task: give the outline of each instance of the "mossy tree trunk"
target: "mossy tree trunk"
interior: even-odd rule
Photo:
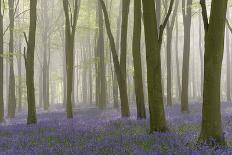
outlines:
[[[162,86],[161,79],[161,62],[160,53],[162,42],[163,33],[164,29],[167,24],[169,18],[172,11],[174,0],[171,1],[169,7],[168,12],[163,23],[162,23],[158,32],[156,13],[155,5],[154,0],[142,0],[143,4],[143,14],[144,20],[145,38],[146,47],[147,69],[147,78],[148,90],[148,94],[150,117],[150,131],[151,133],[157,131],[163,132],[167,130],[165,115],[163,100]]]
[[[221,100],[220,96],[221,76],[222,63],[224,50],[224,41],[225,25],[227,6],[228,0],[212,0],[211,5],[211,11],[209,21],[208,19],[205,1],[201,0],[202,12],[204,24],[205,32],[205,45],[204,68],[204,80],[203,97],[202,120],[201,131],[199,139],[200,142],[206,142],[211,145],[220,144],[225,144],[224,135],[222,131],[221,120],[221,110],[220,106]]]
[[[37,122],[36,113],[35,93],[34,80],[34,62],[35,44],[36,29],[37,11],[37,0],[30,0],[30,18],[29,35],[28,42],[27,40],[26,33],[25,35],[25,39],[27,43],[27,53],[24,53],[25,63],[26,73],[26,77],[27,95],[28,109],[27,124],[34,124]]]
[[[134,68],[134,82],[136,99],[137,111],[137,118],[140,119],[146,118],[146,113],[144,100],[143,83],[142,70],[141,59],[141,55],[140,51],[141,47],[140,48],[141,40],[141,18],[142,14],[141,9],[141,0],[135,0],[134,3],[134,22],[133,41],[133,49],[132,49]]]
[[[127,80],[123,74],[122,71],[119,61],[118,56],[116,49],[116,47],[113,35],[110,27],[110,23],[107,11],[105,4],[103,0],[100,0],[102,8],[104,15],[105,22],[107,33],[109,40],[110,43],[113,60],[115,72],[116,74],[119,87],[120,96],[121,102],[121,113],[122,117],[127,117],[130,115],[129,110],[128,100],[126,84],[126,80]]]
[[[74,8],[74,11],[72,12],[69,11],[69,5],[67,0],[63,0],[63,7],[65,15],[65,45],[66,63],[66,67],[67,81],[66,79],[67,84],[66,101],[66,108],[67,118],[71,119],[72,117],[73,119],[73,113],[72,108],[73,102],[72,98],[73,92],[73,77],[74,59],[74,46],[75,36],[77,21],[79,13],[80,4],[80,0],[75,0],[73,8]]]
[[[121,104],[121,108],[122,116],[125,117],[129,117],[130,115],[128,99],[127,86],[127,72],[126,68],[127,68],[126,64],[127,58],[127,42],[128,24],[128,18],[130,7],[130,0],[122,0],[122,13],[121,30],[121,38],[120,49],[120,63],[121,73],[123,77],[123,79],[125,79],[124,85],[125,89],[123,89],[121,93],[123,93],[125,98],[123,104]]]

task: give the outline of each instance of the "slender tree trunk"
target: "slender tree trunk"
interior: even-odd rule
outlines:
[[[43,21],[42,28],[42,32],[43,50],[43,84],[43,100],[44,110],[48,110],[49,108],[49,56],[47,55],[51,54],[49,52],[49,41],[50,37],[48,33],[49,29],[49,25],[48,8],[48,2],[47,0],[43,0],[41,3],[42,11],[42,18],[44,19]]]
[[[100,3],[99,1],[98,6],[98,18],[99,22],[98,23],[99,29],[98,44],[99,62],[99,72],[98,70],[99,76],[100,86],[99,99],[99,107],[100,109],[104,109],[106,106],[106,74],[105,61],[104,42],[104,33],[103,20],[103,16]]]
[[[3,21],[2,6],[2,1],[0,1],[0,123],[3,122],[4,118],[4,99],[3,94],[4,96],[3,91],[4,91],[3,82],[4,73],[3,66]]]
[[[230,89],[231,85],[231,72],[230,63],[231,65],[230,58],[231,58],[230,55],[230,40],[229,35],[228,28],[226,28],[226,46],[227,54],[226,58],[227,66],[226,64],[227,68],[227,81],[226,79],[227,85],[226,84],[227,88],[226,94],[227,98],[227,101],[230,102],[231,102],[231,93]]]
[[[73,102],[72,104],[73,86],[73,77],[74,59],[74,46],[76,29],[77,21],[79,13],[80,4],[80,0],[75,0],[74,3],[74,8],[73,12],[69,12],[69,5],[67,0],[63,0],[63,7],[65,15],[65,45],[66,61],[66,65],[67,83],[67,87],[66,96],[67,94],[66,103],[66,108],[67,118],[69,119],[73,118],[73,113],[72,108]]]
[[[113,35],[111,31],[109,19],[105,4],[103,0],[100,0],[102,8],[104,15],[106,28],[110,43],[111,49],[114,65],[114,67],[116,74],[119,87],[120,96],[121,102],[121,111],[122,117],[128,117],[130,113],[129,112],[128,98],[127,94],[126,83],[126,79],[122,73],[121,67],[119,62],[117,53],[115,44]]]
[[[179,32],[178,19],[178,15],[176,18],[176,41],[175,45],[176,49],[175,47],[176,57],[175,55],[176,61],[176,72],[177,70],[176,74],[177,78],[176,76],[177,80],[177,89],[178,89],[177,91],[178,95],[178,99],[180,99],[181,91],[181,80],[180,82],[181,78],[180,75],[179,58],[178,54],[179,50],[178,45],[179,47]]]
[[[184,28],[184,40],[183,57],[182,74],[182,85],[181,102],[181,111],[183,112],[187,112],[189,111],[188,102],[188,98],[189,90],[188,92],[189,82],[189,69],[190,51],[190,39],[191,27],[192,9],[191,4],[192,6],[192,0],[187,0],[187,7],[186,4],[186,0],[182,0],[182,9]]]
[[[204,70],[203,66],[204,68],[203,56],[202,41],[202,28],[201,23],[202,25],[202,19],[200,14],[199,16],[199,42],[200,56],[200,64],[201,68],[200,66],[201,72],[200,70],[201,76],[201,84],[200,82],[201,87],[200,85],[201,91],[201,98],[203,95],[203,86],[204,74]]]
[[[128,19],[130,3],[130,0],[123,0],[122,3],[122,14],[121,31],[121,44],[120,49],[121,47],[120,53],[120,65],[121,71],[123,78],[124,80],[125,78],[124,84],[125,90],[122,90],[123,95],[126,99],[122,99],[125,100],[124,104],[121,105],[121,110],[123,118],[124,117],[129,117],[130,115],[128,99],[127,87],[127,83],[126,79],[127,75],[126,67],[127,53],[127,41],[128,23]]]
[[[43,73],[42,75],[43,71],[43,70],[41,66],[40,65],[39,74],[39,107],[42,108],[43,106]]]
[[[140,47],[141,41],[141,19],[142,15],[141,10],[141,0],[135,0],[134,3],[134,22],[133,41],[133,50],[132,48],[134,67],[134,82],[136,98],[137,112],[137,118],[140,119],[146,118],[146,114],[144,101],[143,82],[142,72],[141,57],[140,49],[142,48]]]
[[[117,19],[117,24],[116,39],[116,50],[117,54],[119,53],[120,45],[120,33],[121,17],[122,17],[121,14],[122,4],[122,0],[120,0],[119,11],[119,15]],[[119,107],[118,94],[118,86],[116,74],[114,71],[113,80],[113,93],[114,103],[114,107],[117,108]]]
[[[17,64],[18,68],[18,112],[21,112],[22,110],[22,58],[21,54],[22,56],[22,50],[21,52],[22,48],[22,37],[20,36],[19,35],[20,39],[19,37],[19,42],[18,53],[17,60],[18,66]]]
[[[16,103],[15,87],[15,83],[14,66],[14,0],[8,0],[9,8],[9,15],[10,23],[9,27],[10,31],[9,50],[10,56],[10,68],[9,83],[8,104],[8,116],[9,118],[13,118],[15,117]]]
[[[37,8],[37,0],[30,0],[30,17],[29,36],[27,49],[27,53],[28,54],[24,55],[25,59],[26,75],[27,94],[28,107],[28,111],[27,124],[33,124],[37,122],[36,115],[36,108],[35,97],[34,78],[34,60],[35,44],[36,26],[37,12],[36,14]]]

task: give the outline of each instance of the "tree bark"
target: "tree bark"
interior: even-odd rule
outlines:
[[[182,9],[184,28],[184,40],[183,57],[182,76],[182,83],[181,102],[181,111],[183,112],[187,112],[189,111],[188,102],[188,98],[189,90],[188,92],[189,82],[189,69],[190,51],[190,39],[191,27],[192,13],[192,9],[191,4],[192,6],[192,0],[187,0],[187,4],[186,5],[186,0],[182,0]]]
[[[204,80],[203,99],[202,118],[201,131],[199,139],[199,142],[205,142],[211,145],[220,144],[224,145],[225,143],[224,135],[222,131],[221,120],[220,96],[221,76],[222,61],[223,57],[224,49],[224,42],[225,26],[227,6],[228,0],[222,0],[220,1],[216,0],[212,0],[211,5],[211,10],[209,23],[207,19],[207,14],[203,13],[208,11],[204,7],[205,1],[201,0],[201,5],[203,10],[202,14],[204,18],[203,19],[205,27],[205,45],[204,68]]]
[[[66,96],[67,94],[66,101],[66,111],[68,120],[73,118],[72,104],[73,105],[72,101],[73,89],[73,77],[74,59],[74,46],[75,36],[77,21],[79,13],[80,4],[80,0],[75,0],[74,5],[74,10],[73,12],[69,12],[69,5],[67,0],[63,0],[63,7],[65,15],[65,45],[66,61],[66,65],[67,83],[67,91]]]
[[[29,33],[29,37],[27,43],[27,54],[24,53],[25,60],[26,74],[27,95],[28,109],[27,124],[34,124],[37,122],[36,115],[36,108],[35,97],[34,78],[34,60],[35,44],[36,26],[37,12],[36,14],[37,8],[37,0],[30,0],[30,20]]]
[[[167,130],[166,123],[165,113],[164,108],[163,99],[161,75],[161,61],[160,54],[162,42],[163,34],[164,30],[166,26],[171,13],[174,1],[172,0],[171,0],[167,15],[166,16],[163,23],[160,26],[159,33],[158,30],[156,15],[156,12],[154,0],[142,0],[143,4],[144,29],[145,31],[146,50],[147,66],[147,73],[148,95],[149,104],[150,118],[150,131],[151,133],[157,131],[161,132],[165,132]]]
[[[111,49],[114,65],[114,67],[116,74],[119,87],[120,96],[121,102],[121,113],[122,117],[128,117],[130,115],[129,110],[128,99],[126,85],[126,79],[122,72],[121,67],[119,62],[117,53],[114,39],[113,35],[111,31],[109,19],[107,11],[105,4],[103,0],[100,0],[102,8],[104,15],[105,23],[108,36],[110,43]]]
[[[3,66],[3,49],[4,51],[3,46],[3,20],[2,5],[2,1],[0,1],[0,122],[3,122],[4,120],[4,99],[3,94],[4,96],[3,91],[4,91],[3,82],[4,73]]]
[[[132,49],[134,68],[134,82],[136,98],[137,112],[137,118],[140,119],[146,118],[146,113],[144,101],[143,82],[142,72],[141,57],[140,49],[142,48],[140,47],[141,41],[141,19],[142,15],[141,8],[141,0],[135,0],[134,3],[134,22],[133,41],[133,49]]]

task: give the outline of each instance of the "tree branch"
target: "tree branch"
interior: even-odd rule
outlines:
[[[167,14],[164,20],[163,24],[161,24],[159,29],[160,29],[158,38],[159,37],[158,41],[159,39],[159,43],[161,43],[162,42],[163,34],[165,28],[168,22],[170,16],[173,8],[174,0],[171,0]]]
[[[207,13],[206,4],[205,0],[200,0],[200,4],[202,9],[202,16],[204,24],[204,28],[206,32],[208,29],[209,24],[208,21],[208,17]]]
[[[231,33],[232,33],[232,28],[227,18],[226,19],[226,23]]]

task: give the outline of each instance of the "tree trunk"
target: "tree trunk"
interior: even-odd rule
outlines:
[[[203,69],[204,63],[203,56],[202,41],[202,25],[201,27],[202,21],[201,23],[202,19],[200,14],[199,17],[199,42],[200,56],[200,66],[201,72],[200,70],[201,76],[201,81],[200,85],[201,95],[202,98],[203,94],[203,87],[204,73],[204,67]]]
[[[179,35],[178,31],[179,31],[178,21],[178,17],[177,15],[176,22],[176,41],[175,45],[176,49],[175,47],[176,57],[175,55],[176,61],[176,69],[177,73],[176,71],[177,78],[176,76],[177,82],[177,87],[178,99],[180,99],[181,91],[181,83],[180,79],[181,81],[180,75],[179,58],[178,54],[179,50],[178,45],[179,47]]]
[[[128,117],[130,115],[129,110],[128,99],[126,85],[126,78],[123,77],[125,77],[122,73],[121,67],[119,62],[118,57],[114,40],[113,35],[111,31],[109,19],[105,4],[103,0],[100,0],[102,8],[104,15],[106,28],[110,43],[111,49],[114,65],[114,67],[116,74],[119,87],[120,96],[121,102],[121,111],[122,117]]]
[[[226,82],[227,89],[226,93],[227,101],[230,102],[231,102],[231,93],[230,89],[231,85],[231,74],[230,70],[231,72],[230,63],[231,65],[230,58],[231,58],[230,55],[230,40],[229,35],[228,28],[226,28],[226,48],[227,54],[226,58],[227,66],[226,64],[227,68],[227,78],[226,80],[227,84]]]
[[[149,104],[150,118],[150,131],[151,133],[155,131],[160,131],[162,132],[167,130],[166,123],[164,108],[163,99],[162,89],[161,78],[161,61],[160,54],[161,42],[159,42],[159,39],[156,15],[155,6],[154,0],[142,0],[143,4],[143,11],[144,23],[145,35],[146,47],[147,69],[147,73],[148,95]]]
[[[192,0],[187,0],[187,6],[185,5],[186,1],[185,3],[186,0],[182,0],[182,9],[184,28],[184,40],[183,57],[182,75],[182,85],[181,102],[181,111],[183,112],[187,112],[189,111],[188,102],[188,98],[189,90],[188,92],[189,80],[189,69],[190,51],[190,40],[191,26],[192,12],[191,14],[192,6],[191,8],[192,3]]]
[[[37,6],[37,0],[30,0],[30,18],[29,35],[27,51],[27,53],[25,56],[26,77],[27,92],[28,110],[27,124],[34,124],[37,122],[36,115],[35,93],[34,82],[34,60],[35,44],[36,26],[37,12],[36,14]]]
[[[104,42],[104,33],[103,20],[103,16],[100,3],[99,1],[98,6],[98,20],[99,20],[98,24],[99,28],[98,45],[99,62],[99,68],[98,75],[100,83],[99,102],[99,108],[101,109],[105,109],[106,107],[106,73],[105,62]]]
[[[122,75],[124,80],[124,84],[123,87],[125,87],[125,90],[122,90],[124,94],[122,95],[127,99],[123,99],[128,102],[126,103],[125,101],[125,104],[122,104],[121,110],[123,118],[124,117],[129,117],[130,115],[128,101],[127,84],[127,79],[126,81],[127,73],[126,69],[127,51],[127,39],[128,23],[128,19],[130,4],[130,0],[123,0],[122,3],[122,14],[121,31],[121,41],[120,48],[121,46],[120,55],[120,66]]]
[[[141,15],[142,17],[141,8],[141,0],[135,0],[134,3],[134,22],[133,41],[133,47],[132,52],[133,56],[134,68],[134,82],[136,98],[137,112],[137,118],[140,119],[146,118],[146,113],[144,101],[143,82],[142,72],[141,59],[141,55],[140,51],[141,47],[140,48],[141,40]]]
[[[204,14],[206,11],[203,6],[203,16],[205,28],[205,45],[204,68],[204,81],[203,98],[202,119],[202,123],[200,136],[199,141],[202,142],[206,142],[211,145],[215,145],[215,143],[224,145],[225,143],[224,135],[222,131],[221,120],[220,96],[221,76],[222,61],[223,57],[224,49],[224,43],[225,23],[227,7],[228,0],[212,0],[211,5],[211,10],[209,22],[205,20],[206,14]]]
[[[121,14],[122,4],[122,0],[120,0],[119,11],[119,15],[117,19],[117,24],[116,39],[116,50],[117,54],[119,53],[120,43],[119,45],[120,41],[120,33],[121,17],[122,17]],[[114,108],[118,108],[119,107],[118,94],[118,86],[116,74],[114,71],[113,78],[113,92],[114,104]]]
[[[15,87],[15,83],[14,66],[14,0],[8,0],[9,8],[9,15],[10,23],[9,27],[10,31],[9,50],[10,57],[9,55],[10,61],[10,69],[9,82],[8,105],[8,116],[9,118],[13,118],[15,117],[16,103]]]
[[[4,118],[4,99],[3,94],[4,96],[3,91],[4,91],[3,82],[4,73],[3,66],[3,49],[4,51],[3,46],[3,21],[2,6],[2,1],[0,1],[0,123],[3,122]]]

